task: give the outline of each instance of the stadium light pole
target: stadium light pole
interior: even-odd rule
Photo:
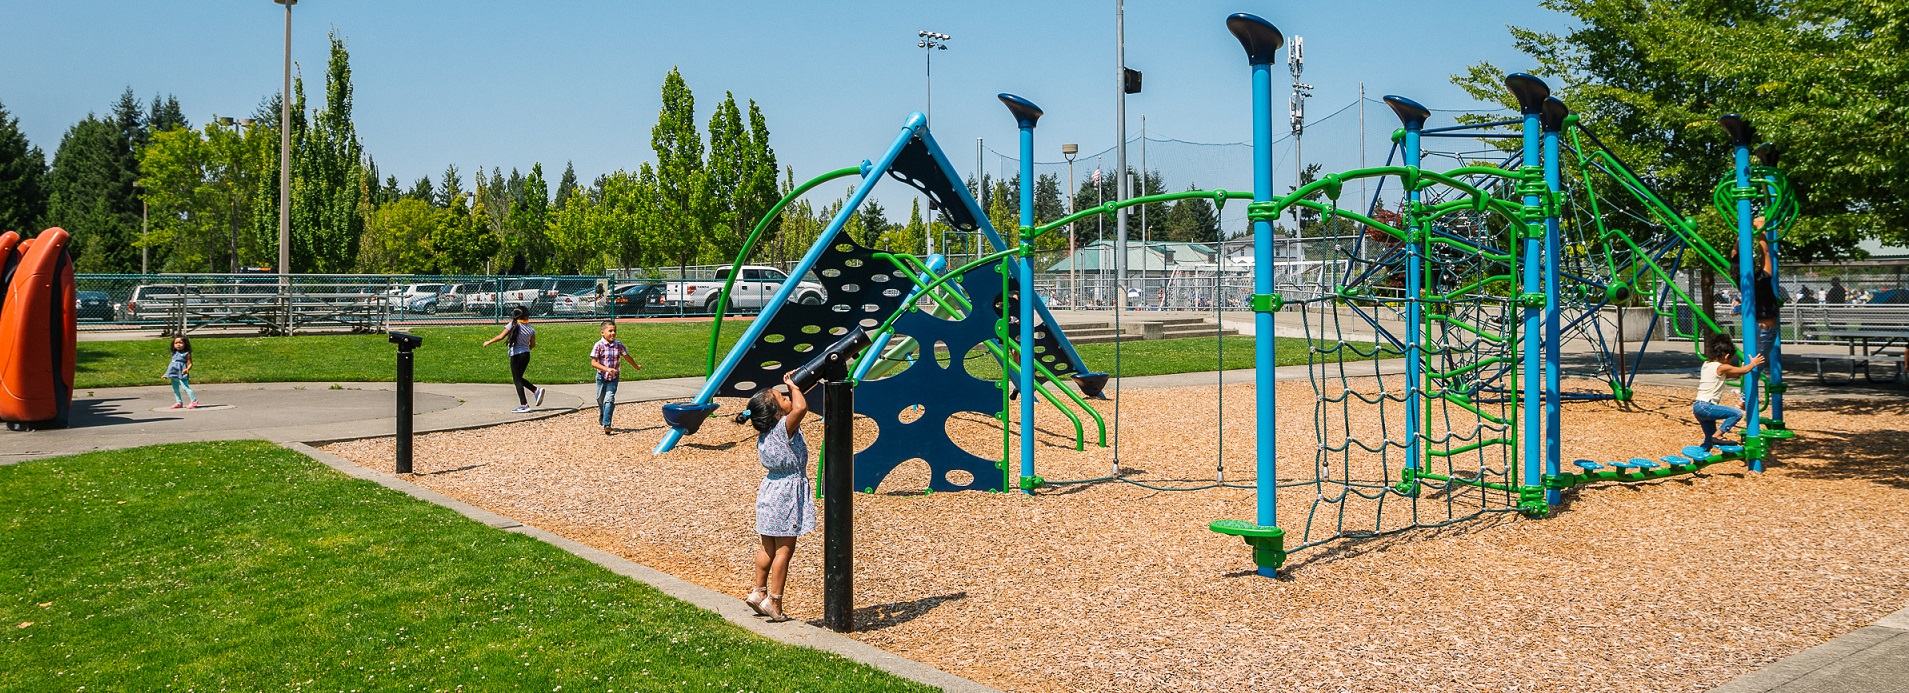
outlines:
[[[946,42],[952,38],[948,35],[924,30],[919,30],[917,47],[924,49],[926,94],[924,115],[928,116],[929,122],[932,126],[932,56],[936,50],[947,50]],[[933,256],[935,247],[934,236],[934,225],[935,211],[931,200],[928,209],[927,222],[924,231],[926,256]],[[980,182],[980,172],[976,171],[977,181]]]
[[[289,286],[290,256],[289,220],[290,186],[289,174],[290,132],[291,44],[292,8],[299,0],[272,0],[285,7],[284,52],[281,98],[281,115],[279,125],[281,144],[279,166],[280,170],[278,275],[281,287]]]

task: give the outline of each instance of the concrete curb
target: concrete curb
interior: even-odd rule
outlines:
[[[1883,618],[1877,622],[1766,666],[1713,689],[1710,693],[1765,693],[1783,691],[1798,693],[1821,691],[1868,691],[1901,690],[1905,683],[1904,672],[1909,671],[1909,607]]]
[[[709,590],[660,571],[457,500],[402,479],[364,467],[301,442],[288,442],[280,444],[354,478],[363,479],[447,508],[490,527],[534,537],[623,576],[642,582],[669,596],[716,613],[728,621],[773,641],[821,650],[879,669],[894,675],[948,691],[964,693],[1000,693],[994,689],[880,649],[840,634],[798,620],[774,624],[761,620],[737,597]]]

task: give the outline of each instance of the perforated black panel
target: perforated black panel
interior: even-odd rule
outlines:
[[[890,176],[919,190],[929,197],[931,209],[940,211],[942,215],[940,220],[959,230],[972,233],[978,230],[977,222],[967,205],[957,203],[958,198],[955,189],[957,182],[949,180],[919,136],[910,140],[894,161],[888,172]]]
[[[748,346],[741,359],[724,380],[715,396],[748,397],[764,386],[779,384],[783,373],[807,362],[852,327],[872,328],[900,308],[913,283],[888,260],[873,258],[874,251],[857,243],[844,231],[838,231],[834,241],[827,247],[811,270],[826,289],[826,299],[819,305],[785,303],[776,310],[758,341]]]

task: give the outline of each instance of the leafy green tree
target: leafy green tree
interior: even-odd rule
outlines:
[[[696,125],[693,96],[677,68],[673,67],[662,84],[662,104],[656,124],[652,127],[652,146],[657,158],[655,175],[658,186],[660,215],[656,222],[659,233],[655,236],[671,260],[679,266],[687,266],[701,254],[706,234],[712,225],[708,213],[709,184],[705,172],[702,140]]]
[[[1782,152],[1782,165],[1800,195],[1803,217],[1785,239],[1784,254],[1797,260],[1854,255],[1858,238],[1878,238],[1894,244],[1909,243],[1909,197],[1900,194],[1900,171],[1909,170],[1909,129],[1897,126],[1909,112],[1909,94],[1900,86],[1909,81],[1909,37],[1897,4],[1840,0],[1719,0],[1704,2],[1657,0],[1545,0],[1543,6],[1574,16],[1576,27],[1560,35],[1512,27],[1513,44],[1537,63],[1532,73],[1550,79],[1555,93],[1579,114],[1584,125],[1639,172],[1675,208],[1698,218],[1713,241],[1733,236],[1733,229],[1709,212],[1711,189],[1730,168],[1727,139],[1715,120],[1726,113],[1740,113]],[[1453,80],[1479,99],[1509,104],[1499,66],[1481,62]]]
[[[62,227],[71,234],[76,269],[83,272],[121,273],[138,271],[139,204],[134,194],[137,165],[127,133],[119,124],[90,116],[72,126],[64,136],[47,177],[48,205],[43,225]]]
[[[38,231],[38,225],[47,208],[46,165],[44,153],[37,147],[31,145],[18,126],[18,121],[6,111],[4,104],[0,104],[0,231],[13,230],[26,234]]]
[[[750,141],[738,107],[732,93],[726,92],[724,100],[718,104],[711,116],[708,126],[709,151],[704,173],[707,195],[706,199],[715,227],[708,236],[710,249],[716,259],[734,259],[756,220],[743,217],[738,206],[741,184],[748,171]]]
[[[447,208],[451,207],[463,193],[461,175],[454,163],[450,164],[441,175],[440,182],[434,193],[434,201],[437,206]],[[481,181],[481,168],[479,177]]]
[[[498,239],[478,217],[480,212],[469,206],[472,197],[458,190],[450,198],[450,203],[441,210],[436,228],[430,239],[435,272],[451,274],[472,274],[491,271],[489,264],[498,253]]]
[[[451,214],[420,200],[402,199],[376,208],[367,216],[363,238],[360,243],[357,264],[360,271],[378,273],[423,273],[437,269],[433,243],[444,217]]]
[[[1179,242],[1216,243],[1221,240],[1221,226],[1217,210],[1208,198],[1187,198],[1172,204],[1155,238]],[[1192,185],[1187,190],[1195,190]]]
[[[737,214],[751,229],[783,196],[777,184],[778,166],[776,155],[769,141],[770,135],[766,120],[756,102],[751,99],[748,111],[749,130],[743,179],[735,203]],[[778,216],[764,231],[760,244],[774,239],[780,230],[781,220]]]
[[[171,271],[237,271],[243,264],[268,264],[271,260],[257,242],[257,235],[246,232],[251,216],[250,202],[260,195],[258,187],[277,184],[258,175],[276,142],[270,133],[256,126],[238,132],[209,122],[202,131],[177,128],[154,132],[140,154],[141,182],[152,223],[148,246],[163,251],[161,268]]]
[[[528,176],[523,179],[520,194],[516,197],[509,213],[509,224],[517,251],[530,271],[540,271],[572,269],[550,267],[549,259],[550,250],[546,233],[548,221],[549,193],[540,163],[534,163]]]
[[[357,244],[363,236],[364,216],[369,206],[369,192],[365,177],[363,150],[352,120],[352,89],[349,56],[343,38],[334,31],[330,36],[330,51],[325,78],[326,98],[325,108],[314,113],[308,135],[295,147],[293,163],[292,248],[293,270],[303,272],[336,273],[350,271],[357,257]]]

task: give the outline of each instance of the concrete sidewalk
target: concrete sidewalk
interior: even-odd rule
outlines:
[[[1909,607],[1880,620],[1874,624],[1782,660],[1713,689],[1711,693],[1849,693],[1889,691],[1909,691]]]
[[[172,409],[173,397],[169,386],[106,388],[76,392],[70,429],[25,432],[0,431],[0,465],[27,459],[157,444],[211,440],[262,439],[274,442],[317,442],[395,434],[395,385],[391,383],[304,383],[207,384],[194,387],[201,406],[196,409]],[[426,432],[487,426],[563,414],[594,406],[594,384],[548,385],[544,403],[526,415],[509,412],[519,404],[511,385],[418,383],[414,391],[415,431]],[[627,382],[619,391],[620,404],[663,399],[687,399],[696,393],[701,377]]]

